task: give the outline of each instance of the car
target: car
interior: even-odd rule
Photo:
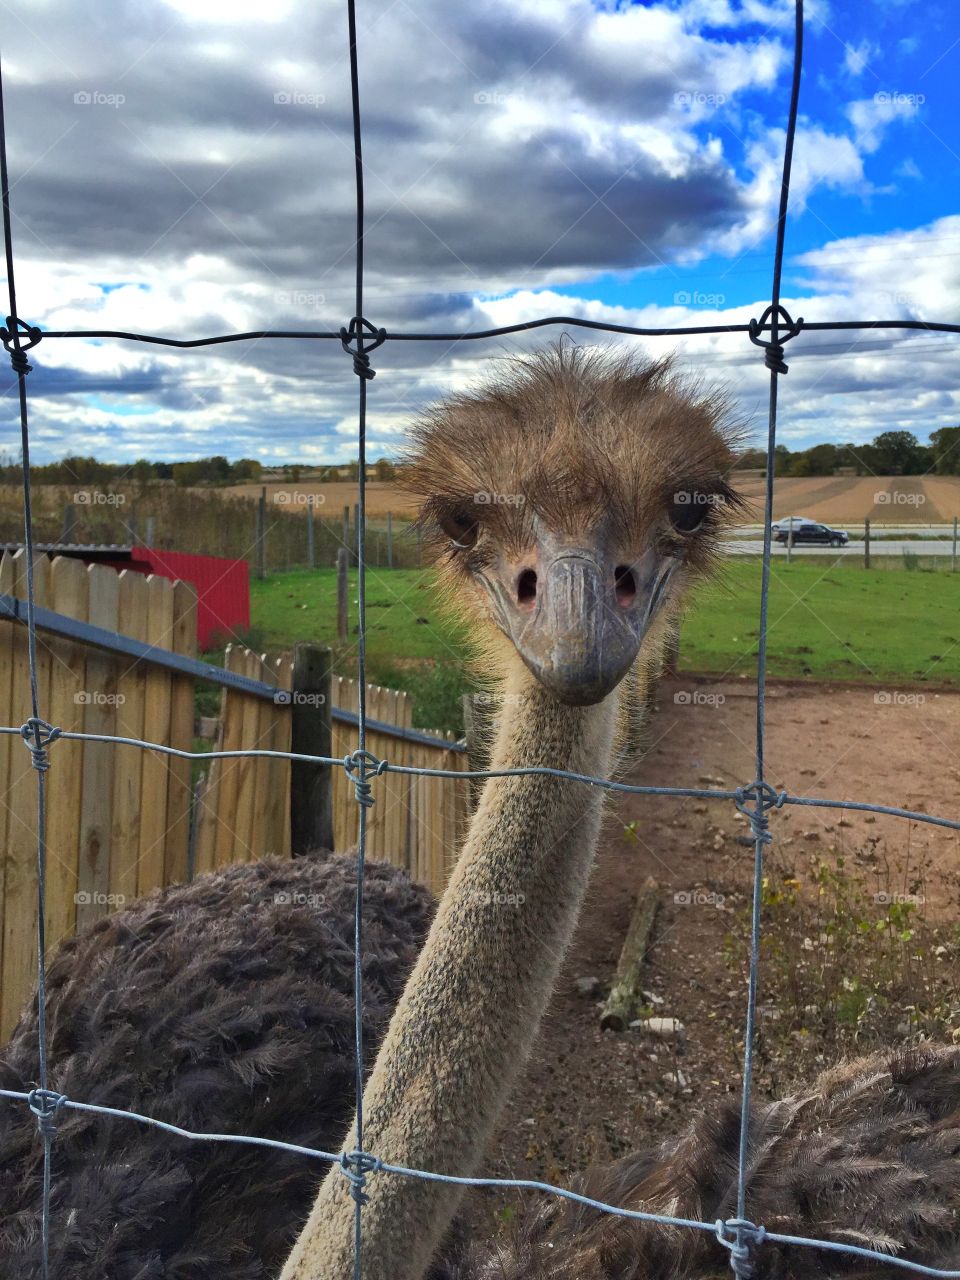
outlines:
[[[802,524],[795,524],[792,530],[792,540],[793,546],[820,544],[838,547],[846,545],[850,538],[846,531],[832,528],[824,524],[805,520]],[[775,535],[775,541],[786,544],[790,535],[789,524],[782,524]]]
[[[773,534],[775,535],[782,531],[788,529],[792,520],[792,525],[795,531],[801,524],[808,524],[817,523],[812,518],[801,516],[788,516],[780,519],[774,522],[771,527]]]

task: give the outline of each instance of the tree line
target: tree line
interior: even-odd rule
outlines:
[[[942,428],[932,433],[928,445],[921,444],[913,433],[903,430],[886,431],[867,443],[817,444],[805,450],[792,451],[783,444],[775,446],[775,474],[779,476],[831,476],[842,470],[852,470],[857,475],[960,475],[960,426]],[[752,448],[742,451],[734,465],[739,469],[766,469],[766,449]]]
[[[205,486],[223,486],[260,481],[268,472],[271,479],[280,479],[295,484],[308,476],[312,481],[323,482],[344,479],[356,481],[359,474],[359,461],[341,465],[315,466],[288,464],[267,468],[257,459],[242,458],[232,462],[220,454],[205,458],[176,462],[164,462],[139,459],[133,463],[112,463],[85,456],[69,456],[55,462],[31,465],[31,482],[39,484],[102,486],[125,484],[143,488],[154,482],[171,482],[184,487]],[[19,459],[9,455],[0,455],[0,483],[18,483],[22,478],[22,465]],[[368,465],[368,476],[384,481],[393,480],[396,466],[388,459],[382,458]]]

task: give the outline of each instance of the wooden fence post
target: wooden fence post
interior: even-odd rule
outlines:
[[[328,648],[299,642],[295,647],[292,684],[292,717],[291,752],[330,757],[332,750],[331,717],[331,652]],[[333,850],[332,778],[330,766],[294,761],[291,765],[290,801],[292,854],[303,854],[316,849]]]
[[[261,580],[265,578],[266,568],[265,542],[266,530],[266,486],[262,486],[261,493],[257,507],[256,540],[256,569],[257,577]]]
[[[307,543],[307,559],[308,567],[311,571],[316,568],[315,547],[315,538],[314,511],[312,502],[308,502],[306,513]]]
[[[155,546],[156,530],[156,516],[150,515],[145,518],[144,546],[151,548]]]
[[[345,546],[337,551],[337,633],[339,642],[346,642],[348,634],[348,567],[349,553]]]
[[[864,569],[871,569],[870,534],[870,520],[866,517],[865,522],[864,549]]]
[[[342,545],[345,549],[349,549],[350,545],[350,510],[348,505],[343,506],[342,525],[342,532],[341,541]]]
[[[953,522],[952,559],[952,571],[956,572],[957,568],[958,550],[958,519],[955,515]]]
[[[76,529],[77,521],[75,503],[69,502],[64,505],[64,511],[63,528],[61,536],[61,542],[68,544],[76,542]]]

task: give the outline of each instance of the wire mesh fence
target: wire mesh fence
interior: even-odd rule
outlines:
[[[645,328],[560,316],[468,333],[388,331],[364,317],[364,187],[355,0],[347,0],[356,192],[356,279],[354,316],[338,331],[267,330],[191,338],[112,330],[42,330],[22,319],[17,306],[2,91],[0,87],[0,177],[10,314],[0,334],[17,377],[23,465],[23,501],[31,713],[25,724],[0,727],[1,733],[21,736],[31,755],[37,787],[37,955],[39,1087],[27,1092],[0,1089],[0,1097],[28,1106],[35,1116],[43,1148],[42,1275],[49,1276],[52,1157],[58,1111],[72,1109],[148,1125],[193,1141],[269,1147],[338,1166],[351,1185],[354,1201],[354,1276],[360,1280],[364,1188],[371,1175],[409,1178],[467,1186],[538,1190],[609,1214],[713,1235],[728,1252],[732,1270],[742,1280],[751,1275],[757,1253],[767,1242],[847,1256],[922,1275],[960,1278],[960,1273],[847,1243],[770,1231],[748,1217],[749,1102],[751,1098],[761,930],[761,890],[765,848],[772,842],[768,814],[783,805],[863,811],[960,830],[960,821],[890,805],[803,796],[775,789],[765,777],[765,703],[772,515],[779,379],[786,373],[785,344],[808,330],[851,331],[872,329],[929,330],[960,334],[960,325],[897,319],[808,323],[791,317],[781,302],[781,279],[803,53],[803,0],[795,1],[794,57],[769,307],[749,324]],[[484,340],[556,325],[635,337],[666,337],[699,334],[742,334],[761,350],[770,375],[757,679],[755,772],[753,779],[734,789],[640,786],[547,766],[461,772],[396,765],[367,751],[365,570],[366,432],[368,385],[374,375],[371,354],[385,342],[411,341],[455,343]],[[730,803],[749,820],[754,846],[750,949],[735,1216],[712,1222],[627,1209],[555,1185],[530,1180],[460,1176],[389,1163],[364,1149],[362,979],[364,861],[367,853],[367,811],[376,798],[376,779],[388,772],[469,780],[522,776],[554,777],[614,792]],[[142,739],[66,732],[43,719],[37,671],[27,380],[30,350],[43,340],[106,338],[178,348],[198,348],[255,339],[340,341],[358,380],[358,622],[359,748],[344,759],[267,751],[189,753]],[[359,813],[354,950],[356,1149],[344,1152],[325,1151],[255,1136],[192,1132],[138,1113],[69,1098],[50,1088],[45,1011],[46,994],[44,908],[46,867],[45,812],[54,743],[60,738],[112,743],[197,760],[262,755],[341,767],[354,786]]]

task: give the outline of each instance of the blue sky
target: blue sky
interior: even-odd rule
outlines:
[[[647,326],[742,322],[767,303],[792,48],[792,0],[662,0],[636,5],[544,0],[476,6],[358,0],[367,193],[368,317],[389,328],[460,332],[558,312]],[[143,0],[136,8],[108,0],[82,13],[65,0],[12,3],[3,47],[21,315],[45,328],[111,327],[190,336],[265,327],[338,329],[352,315],[353,197],[345,11],[342,2]],[[804,74],[784,286],[787,308],[810,319],[960,320],[960,129],[956,117],[960,14],[944,0],[808,0]],[[38,347],[30,384],[35,455],[40,461],[75,451],[120,460],[226,454],[270,461],[342,461],[355,453],[356,382],[338,345],[255,343],[186,354],[109,342],[48,342]],[[795,448],[823,439],[860,440],[900,426],[920,435],[960,420],[952,338],[893,334],[800,336],[782,392],[782,439]],[[370,405],[371,452],[396,453],[410,420],[434,397],[482,375],[486,360],[546,340],[543,333],[485,344],[389,344],[377,353]],[[759,354],[741,337],[642,342],[652,355],[673,349],[681,366],[727,386],[749,431],[762,432],[766,376]],[[0,449],[16,450],[16,399],[9,393],[0,420]]]

